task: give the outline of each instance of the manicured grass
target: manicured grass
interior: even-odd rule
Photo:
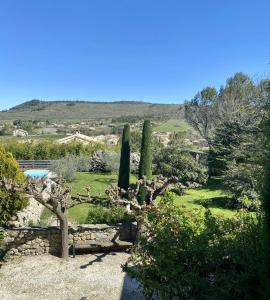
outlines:
[[[71,194],[75,196],[79,193],[80,194],[86,194],[85,187],[91,187],[91,196],[99,196],[104,197],[106,188],[107,188],[112,184],[117,184],[117,174],[102,174],[83,172],[77,172],[75,181],[66,184],[71,188]],[[95,205],[88,204],[84,203],[73,207],[68,211],[68,217],[71,222],[80,224],[85,223],[90,209],[94,209]],[[45,209],[42,216],[42,223],[44,223],[52,217],[52,213]],[[131,183],[135,183],[137,178],[133,175],[131,177]]]
[[[229,195],[223,190],[219,188],[215,188],[209,187],[211,188],[202,188],[192,189],[186,190],[184,196],[176,196],[176,204],[180,206],[184,206],[190,208],[199,208],[203,206],[209,208],[213,213],[218,215],[222,215],[226,217],[232,217],[236,212],[235,210],[229,209],[225,206],[228,202]]]
[[[72,195],[81,194],[85,194],[84,188],[88,186],[91,187],[91,196],[99,196],[104,197],[106,188],[107,188],[112,184],[116,184],[118,179],[117,174],[106,174],[88,173],[78,172],[75,181],[67,185],[71,186]],[[69,210],[68,215],[70,220],[80,223],[85,223],[90,209],[94,209],[95,205],[91,205],[84,203],[86,204],[81,204],[74,207]],[[131,177],[131,183],[135,183],[137,178],[133,175]]]
[[[76,176],[76,180],[70,183],[67,183],[68,186],[71,187],[72,195],[83,194],[85,194],[84,188],[87,187],[91,187],[91,195],[94,196],[99,196],[97,195],[105,196],[105,189],[109,187],[112,184],[116,184],[118,179],[117,174],[101,174],[95,173],[81,172],[77,172]],[[131,177],[131,183],[135,183],[136,182],[136,178],[133,174]]]
[[[188,208],[192,208],[209,207],[213,213],[230,217],[234,215],[237,211],[226,208],[226,205],[229,195],[221,188],[219,183],[215,182],[211,182],[208,186],[209,187],[186,190],[184,196],[175,196],[175,203],[178,205],[184,206]],[[94,173],[78,172],[76,175],[76,180],[66,185],[71,186],[72,195],[85,194],[84,187],[91,186],[91,195],[105,197],[105,189],[111,185],[117,183],[117,174],[100,174]],[[95,205],[87,204],[80,204],[70,209],[68,213],[69,220],[73,223],[81,224],[86,222],[88,214],[90,209],[95,209]],[[42,221],[46,222],[51,217],[51,213],[45,210],[42,217]],[[135,183],[137,178],[133,175],[131,177],[131,183]]]
[[[171,119],[159,125],[154,128],[154,131],[161,132],[186,132],[191,130],[190,126],[188,124],[185,120],[181,120]]]
[[[71,208],[68,212],[68,219],[73,223],[83,224],[87,223],[87,219],[90,209],[94,209],[95,205],[87,204],[88,203],[85,203],[78,205]]]

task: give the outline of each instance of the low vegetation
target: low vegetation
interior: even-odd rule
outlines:
[[[4,185],[0,185],[0,225],[4,224],[8,221],[19,211],[26,207],[28,203],[28,198],[21,193],[13,190],[6,189]],[[11,153],[6,152],[1,146],[0,148],[0,171],[1,179],[4,178],[15,182],[19,184],[24,185],[26,181],[25,175],[21,172],[19,167],[16,161],[13,157]]]
[[[139,249],[131,257],[128,264],[123,269],[142,283],[148,299],[156,298],[163,299],[258,299],[260,287],[258,281],[263,260],[263,241],[262,237],[263,227],[263,220],[260,214],[256,215],[240,214],[233,218],[224,218],[212,215],[209,210],[180,208],[174,205],[175,200],[172,193],[162,198],[157,208],[141,216],[144,227],[144,234],[140,236]]]

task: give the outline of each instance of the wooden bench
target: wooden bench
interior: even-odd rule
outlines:
[[[74,256],[79,253],[100,252],[105,251],[103,252],[112,251],[122,251],[130,249],[133,245],[133,243],[128,241],[124,241],[119,240],[115,241],[107,242],[90,241],[86,243],[74,243],[74,244],[70,246],[70,251]]]

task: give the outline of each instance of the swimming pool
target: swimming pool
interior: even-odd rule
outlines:
[[[43,169],[32,169],[30,170],[23,171],[25,172],[23,173],[27,176],[29,176],[33,178],[39,178],[48,176],[49,172],[49,170]]]

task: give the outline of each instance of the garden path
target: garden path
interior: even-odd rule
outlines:
[[[121,265],[127,261],[129,254],[117,252],[118,253],[101,253],[76,256],[76,258],[69,258],[69,261],[63,261],[62,259],[49,255],[18,258],[3,265],[0,271],[0,299],[5,300],[27,300],[36,299],[43,300],[80,300],[137,300],[142,298],[138,288],[138,284],[127,276],[121,269]]]

